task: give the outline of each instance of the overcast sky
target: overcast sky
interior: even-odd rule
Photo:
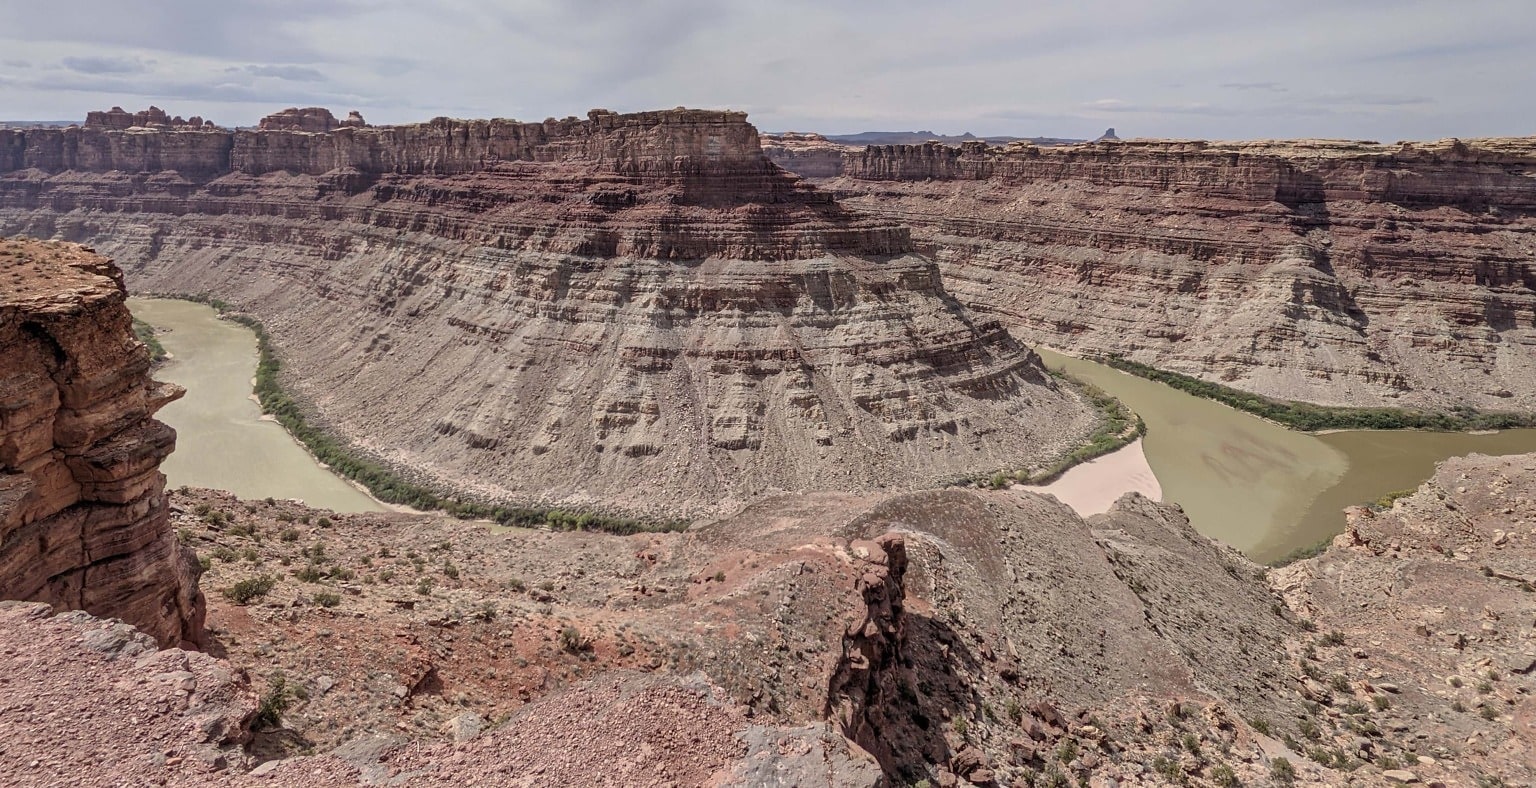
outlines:
[[[341,114],[357,108],[373,123],[412,122],[436,116],[542,118],[582,114],[593,107],[632,111],[678,106],[746,109],[759,129],[842,133],[872,130],[1091,137],[1113,125],[1121,136],[1231,138],[1324,136],[1385,140],[1536,134],[1536,1],[1516,0],[1082,0],[1076,2],[852,0],[47,0],[0,0],[0,119],[82,119],[89,109],[161,107],[175,115],[203,115],[225,125],[244,125],[285,106],[323,105]]]

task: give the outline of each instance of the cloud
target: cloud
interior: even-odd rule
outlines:
[[[1275,82],[1231,82],[1221,84],[1220,87],[1224,89],[1244,91],[1288,92],[1288,89],[1279,83]]]
[[[83,117],[86,110],[152,101],[229,123],[247,123],[287,105],[328,104],[337,112],[356,108],[378,123],[417,121],[437,115],[537,119],[583,113],[592,106],[627,111],[682,105],[747,109],[759,127],[829,132],[927,128],[943,134],[1091,137],[1112,121],[1124,136],[1423,138],[1531,133],[1536,127],[1536,105],[1507,98],[1536,93],[1536,49],[1520,41],[1536,24],[1536,5],[1526,0],[1482,0],[1448,13],[1442,0],[1249,0],[1186,0],[1154,4],[1129,0],[1083,0],[1070,4],[1020,4],[1011,0],[958,0],[939,14],[920,0],[779,0],[773,4],[685,0],[501,0],[497,2],[400,0],[71,0],[69,15],[48,4],[13,3],[0,34],[0,53],[34,67],[7,66],[0,104],[13,117]]]
[[[1364,107],[1408,107],[1434,104],[1436,100],[1425,96],[1367,93],[1344,93],[1340,94],[1327,94],[1311,99],[1317,103],[1333,105],[1350,105]]]
[[[85,74],[128,74],[143,73],[149,70],[149,64],[137,58],[127,57],[101,57],[97,56],[75,57],[63,57],[60,62],[66,69]]]
[[[320,82],[325,80],[325,75],[317,69],[299,66],[281,65],[246,65],[243,71],[261,77],[269,77],[283,80],[303,82]]]

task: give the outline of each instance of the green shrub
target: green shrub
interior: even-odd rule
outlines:
[[[580,631],[573,626],[567,626],[560,632],[560,641],[562,648],[571,653],[577,653],[585,650],[590,647],[590,641],[582,635]],[[963,718],[956,718],[956,731],[961,733],[961,727],[964,722]]]
[[[262,696],[254,722],[256,728],[276,727],[281,724],[281,717],[291,705],[294,695],[283,674],[279,671],[271,679],[267,692]]]
[[[136,338],[147,346],[152,362],[159,362],[167,356],[167,352],[156,336],[156,329],[148,323],[134,316],[132,320],[133,332]]]
[[[1225,788],[1235,788],[1241,783],[1233,770],[1228,764],[1219,764],[1212,768],[1210,776],[1211,780],[1218,786]]]
[[[316,591],[312,597],[314,602],[318,605],[325,608],[333,608],[339,605],[341,601],[341,597],[338,593],[330,591]]]
[[[300,532],[294,528],[285,528],[280,534],[281,541],[290,543],[297,542],[300,537]]]
[[[224,596],[239,605],[244,605],[256,599],[264,597],[275,587],[276,578],[266,575],[246,579],[238,582],[223,592]]]
[[[1270,772],[1272,779],[1281,784],[1285,785],[1289,785],[1295,782],[1297,774],[1295,769],[1286,757],[1276,757],[1271,761],[1270,768]]]

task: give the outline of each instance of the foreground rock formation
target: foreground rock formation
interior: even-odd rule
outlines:
[[[611,506],[672,516],[728,509],[773,490],[910,488],[1044,463],[1082,439],[1095,419],[1075,394],[1060,389],[995,320],[975,320],[947,294],[932,260],[914,252],[906,227],[857,215],[766,161],[744,114],[681,110],[625,115],[595,109],[587,118],[530,123],[438,119],[423,125],[299,131],[316,113],[296,110],[274,116],[268,130],[226,132],[80,128],[0,133],[0,230],[91,241],[116,255],[136,289],[211,294],[261,318],[284,359],[285,381],[326,425],[364,450],[423,478],[492,498]]]
[[[149,380],[149,351],[132,336],[121,275],[106,259],[74,245],[0,240],[0,477],[0,599],[32,600],[124,619],[165,645],[201,640],[204,608],[196,583],[196,567],[169,527],[159,464],[174,446],[175,432],[151,417],[157,409],[183,394],[179,388]]]
[[[226,685],[227,706],[170,705],[167,720],[203,707],[216,719],[246,720],[252,740],[227,726],[166,741],[147,734],[97,759],[94,774],[193,784],[349,785],[398,779],[425,786],[494,779],[498,784],[861,785],[1056,785],[1377,785],[1403,781],[1460,786],[1528,783],[1536,774],[1529,720],[1535,651],[1528,599],[1536,565],[1536,456],[1451,460],[1417,493],[1384,512],[1354,511],[1350,529],[1325,556],[1268,572],[1193,532],[1176,509],[1131,496],[1086,522],[1052,500],[1021,492],[940,491],[891,495],[785,495],[684,534],[491,533],[479,524],[408,514],[333,515],[288,502],[242,502],[222,492],[189,490],[172,494],[176,523],[209,564],[211,648],[252,677],[252,689],[194,659],[195,693]],[[9,735],[47,743],[23,756],[0,752],[9,773],[67,779],[89,741],[33,716],[12,719]],[[80,645],[122,638],[87,634],[83,641],[46,641],[8,669],[11,688],[26,687],[36,665],[82,660]],[[76,676],[72,691],[109,710],[127,701]],[[248,723],[251,692],[277,703],[279,722]],[[6,624],[22,638],[43,620],[31,612]],[[243,582],[270,577],[261,594],[231,598]]]
[[[956,298],[977,311],[1001,319],[1028,340],[1075,352],[1112,353],[1260,393],[1327,404],[1451,407],[1530,411],[1536,401],[1536,140],[1525,138],[1420,143],[1111,141],[1056,147],[921,144],[850,149],[797,138],[768,147],[775,162],[808,176],[825,177],[832,157],[841,157],[840,175],[819,182],[853,207],[912,226],[920,247],[931,250]]]

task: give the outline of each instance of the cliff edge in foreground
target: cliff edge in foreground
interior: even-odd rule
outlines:
[[[196,585],[197,566],[169,527],[160,462],[174,449],[175,431],[151,417],[160,407],[182,395],[182,389],[149,379],[149,352],[132,334],[121,274],[109,261],[77,245],[0,240],[0,598],[45,602],[59,609],[78,609],[126,620],[165,646],[201,640],[205,605]]]

